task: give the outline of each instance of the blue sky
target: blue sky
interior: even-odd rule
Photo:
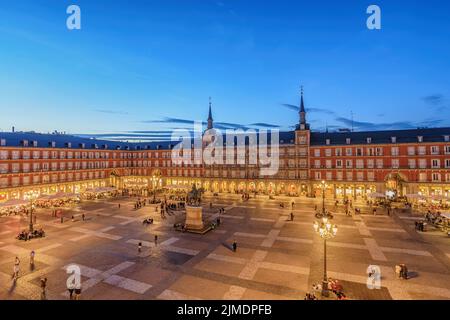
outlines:
[[[190,120],[207,120],[208,96],[212,97],[214,119],[225,127],[240,125],[252,128],[254,123],[280,126],[283,130],[298,123],[298,115],[291,105],[298,106],[300,85],[304,85],[308,118],[314,130],[323,130],[327,126],[332,130],[350,126],[352,113],[356,130],[407,128],[422,126],[450,126],[450,3],[444,0],[412,1],[374,1],[352,0],[341,1],[169,0],[149,1],[101,0],[1,0],[0,8],[0,129],[8,132],[13,124],[17,130],[48,132],[55,130],[78,134],[99,135],[147,135],[151,138],[160,131],[189,127]],[[366,28],[366,8],[371,4],[380,5],[382,12],[382,30],[372,32]],[[66,28],[66,7],[71,4],[80,5],[82,15],[82,30],[70,31]]]

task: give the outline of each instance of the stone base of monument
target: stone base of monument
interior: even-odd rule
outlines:
[[[205,226],[205,224],[203,220],[203,211],[202,207],[198,207],[186,206],[186,212],[185,231],[193,233],[196,233],[203,234],[211,230],[211,226]]]

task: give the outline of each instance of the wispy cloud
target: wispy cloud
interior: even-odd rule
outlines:
[[[96,109],[95,112],[107,114],[122,115],[127,115],[130,113],[123,111],[112,110],[102,109]]]

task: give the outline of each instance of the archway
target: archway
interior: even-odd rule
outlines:
[[[389,198],[396,199],[396,198],[404,196],[404,185],[407,180],[405,176],[399,173],[391,173],[386,176],[385,180],[386,196]]]

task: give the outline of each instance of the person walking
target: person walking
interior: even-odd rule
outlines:
[[[41,300],[46,300],[46,292],[47,278],[41,278],[40,282],[41,292]]]
[[[75,300],[80,300],[80,298],[82,290],[81,286],[81,282],[80,282],[75,285],[75,291],[74,289],[75,295]]]
[[[237,243],[235,239],[232,244],[233,253],[234,252],[238,251],[237,250]]]
[[[30,269],[33,270],[34,270],[35,266],[35,252],[33,249],[30,253]]]
[[[82,221],[85,221],[85,215],[86,214],[82,213]]]
[[[155,235],[154,238],[154,243],[156,247],[158,243],[158,235]]]
[[[119,203],[118,205],[118,209],[120,209],[121,208],[121,204]]]
[[[294,221],[294,215],[292,211],[290,214],[290,217],[291,221]]]
[[[142,242],[139,242],[138,245],[138,253],[141,253],[142,251]]]
[[[63,224],[64,220],[64,218],[65,217],[61,216],[60,221],[61,224]]]
[[[13,278],[15,282],[17,280],[19,276],[20,266],[20,261],[18,257],[16,255],[15,259],[13,271]]]

